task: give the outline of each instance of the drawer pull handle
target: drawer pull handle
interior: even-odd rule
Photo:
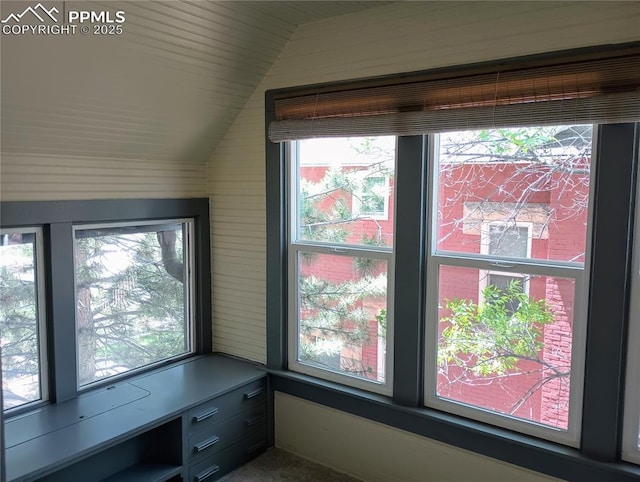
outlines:
[[[219,465],[215,465],[210,467],[204,471],[198,474],[193,478],[197,482],[202,482],[212,476],[219,471]]]
[[[194,446],[194,453],[198,453],[203,451],[219,442],[219,437],[217,436],[213,436],[209,438]]]
[[[252,446],[247,449],[247,454],[251,454],[259,450],[263,447],[265,446],[266,442],[264,441],[260,441],[260,442]]]
[[[260,422],[264,417],[264,415],[260,415],[246,420],[245,423],[247,427],[250,427]]]
[[[216,407],[212,407],[212,408],[193,416],[193,422],[196,423],[203,421],[209,418],[218,413],[218,408]]]
[[[244,395],[244,399],[247,400],[254,398],[258,396],[264,392],[264,387],[262,387],[250,392],[246,392]]]

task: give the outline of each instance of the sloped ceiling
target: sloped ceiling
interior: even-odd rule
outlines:
[[[98,157],[117,159],[144,159],[206,162],[218,142],[277,57],[299,24],[377,7],[391,2],[314,1],[310,2],[230,1],[226,2],[194,1],[64,2],[41,0],[47,8],[57,7],[63,19],[70,10],[125,12],[122,35],[93,35],[93,25],[89,34],[49,35],[1,35],[1,153],[40,154]],[[0,11],[3,19],[38,2],[2,2]],[[36,22],[26,14],[21,23]],[[18,24],[14,18],[4,24]]]

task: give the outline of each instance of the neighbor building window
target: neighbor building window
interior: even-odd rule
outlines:
[[[193,260],[192,256],[193,220],[173,220],[169,221],[75,226],[74,232],[78,386],[82,387],[97,381],[151,365],[161,361],[180,357],[193,351]]]
[[[435,233],[427,262],[430,276],[426,284],[431,287],[427,301],[427,370],[426,401],[428,405],[571,444],[577,445],[581,411],[582,361],[584,346],[587,231],[589,221],[592,126],[554,126],[453,132],[435,137],[432,212],[431,220]]]
[[[361,138],[312,139],[291,143],[290,170],[291,199],[289,217],[290,226],[289,247],[291,276],[289,285],[290,315],[290,368],[299,371],[385,393],[390,393],[390,382],[387,376],[392,355],[388,341],[392,331],[389,289],[391,285],[394,228],[392,179],[395,169],[395,137],[390,137]]]
[[[360,188],[354,192],[353,199],[353,213],[361,217],[368,217],[372,219],[388,219],[389,193],[389,176],[374,174],[363,178],[360,182]]]
[[[0,344],[2,348],[2,385],[4,410],[10,410],[47,399],[46,352],[42,230],[38,228],[0,229]]]

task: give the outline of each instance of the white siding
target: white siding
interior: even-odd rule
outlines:
[[[76,199],[142,198],[206,197],[205,167],[204,163],[145,160],[43,155],[3,154],[0,164],[0,194],[3,201],[69,200]]]
[[[508,464],[374,422],[281,393],[276,391],[275,402],[275,443],[278,447],[368,482],[386,482],[391,481],[414,482],[434,481],[513,482],[539,482],[557,480]]]
[[[218,350],[265,363],[265,230],[264,149],[264,92],[269,89],[427,69],[593,45],[621,43],[640,39],[640,2],[406,2],[382,7],[300,26],[222,140],[209,161],[208,193],[212,198],[213,238],[214,346]]]

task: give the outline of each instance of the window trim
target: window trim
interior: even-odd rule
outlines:
[[[110,222],[141,222],[154,220],[194,218],[194,294],[195,337],[193,355],[212,352],[210,248],[209,198],[193,198],[188,199],[128,199],[61,201],[21,201],[0,203],[0,218],[3,229],[30,226],[40,226],[44,234],[44,251],[46,290],[47,335],[50,403],[57,403],[76,398],[79,393],[76,381],[75,327],[75,305],[73,243],[73,225],[83,225]],[[157,365],[146,370],[158,369]]]
[[[640,204],[637,197],[640,192],[640,170],[636,175],[636,203],[634,217],[634,238],[631,271],[631,282],[628,331],[624,407],[621,459],[640,465],[640,350],[635,348],[640,340],[640,214]]]
[[[5,416],[9,416],[33,409],[45,404],[49,401],[49,374],[47,344],[47,318],[46,309],[47,303],[46,294],[45,273],[46,268],[44,256],[44,240],[43,231],[41,227],[26,226],[17,228],[0,228],[0,235],[13,233],[34,234],[35,238],[34,268],[35,272],[36,296],[36,311],[37,321],[36,325],[38,341],[39,371],[39,375],[40,397],[36,400],[30,401],[3,411]]]
[[[402,275],[396,278],[396,312],[401,314],[395,332],[396,345],[407,349],[396,350],[394,370],[401,375],[395,378],[393,400],[352,389],[345,389],[320,380],[286,371],[286,313],[282,310],[286,297],[286,230],[283,223],[285,197],[283,144],[270,142],[265,135],[267,215],[267,363],[275,389],[439,441],[557,477],[597,482],[601,480],[622,481],[638,480],[640,467],[620,461],[619,444],[623,387],[623,369],[621,357],[626,351],[625,335],[627,316],[632,206],[640,133],[640,125],[629,123],[598,126],[598,147],[593,202],[592,250],[588,268],[590,272],[587,327],[582,431],[580,449],[571,448],[426,408],[422,404],[422,390],[424,349],[421,332],[422,289],[415,289],[425,282],[423,270],[414,260],[424,256],[420,230],[426,209],[415,210],[424,203],[426,168],[417,154],[429,148],[429,140],[421,136],[400,137],[398,142],[399,160],[406,170],[396,172],[396,210],[416,216],[412,230],[400,223],[396,229],[396,256],[396,263]],[[578,55],[606,51],[608,45],[488,62],[494,66],[527,61],[539,62],[567,54]],[[275,119],[275,99],[309,90],[309,86],[266,91],[265,128]],[[327,88],[366,85],[378,78],[327,84]],[[383,78],[391,80],[406,77],[406,73]],[[459,67],[436,70],[447,74]],[[529,268],[538,269],[533,261]],[[419,306],[409,306],[418,300]],[[405,253],[414,257],[406,260]]]

